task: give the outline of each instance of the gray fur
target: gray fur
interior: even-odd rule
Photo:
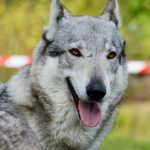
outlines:
[[[42,148],[39,143],[37,138],[31,129],[21,116],[15,111],[11,100],[9,97],[7,90],[7,85],[1,84],[0,85],[0,126],[0,150],[41,150]]]
[[[119,22],[117,1],[113,0],[109,0],[107,7],[99,17],[85,16],[80,17],[71,15],[58,0],[52,0],[51,16],[51,20],[44,32],[43,36],[34,53],[32,64],[24,68],[14,76],[12,78],[7,84],[0,85],[0,119],[0,130],[2,150],[6,150],[8,146],[12,149],[17,145],[19,149],[23,149],[66,150],[97,150],[101,142],[108,133],[112,129],[117,112],[118,106],[127,86],[127,78],[128,78],[126,66],[125,47],[124,41],[121,36],[118,30],[118,25],[115,20]],[[86,91],[86,87],[90,82],[101,81],[105,86],[107,91],[106,95],[99,104],[102,112],[101,120],[97,126],[93,128],[86,127],[81,123],[69,88],[66,79],[69,79],[77,96],[83,101],[88,102],[88,97]],[[81,55],[81,57],[74,56],[68,51],[73,48],[79,48]],[[108,60],[107,56],[112,50],[118,55],[113,59]],[[16,133],[19,140],[12,142],[13,138],[15,141],[14,133]],[[117,17],[110,19],[110,12]]]
[[[101,16],[110,21],[114,22],[118,28],[119,26],[120,28],[121,22],[119,14],[119,9],[118,4],[116,0],[108,0],[107,6],[106,7],[103,12]]]

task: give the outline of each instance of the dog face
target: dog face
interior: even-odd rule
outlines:
[[[51,21],[45,32],[42,40],[43,44],[42,49],[41,47],[40,55],[42,54],[44,60],[46,64],[42,72],[45,72],[41,75],[40,79],[44,89],[49,89],[46,91],[55,90],[53,86],[50,90],[50,78],[53,79],[54,84],[59,84],[58,78],[66,84],[69,90],[74,103],[81,120],[85,126],[90,127],[96,127],[99,123],[101,119],[101,115],[105,114],[104,112],[109,105],[109,101],[113,100],[114,91],[121,95],[125,91],[125,86],[122,84],[126,78],[125,69],[125,45],[123,40],[118,30],[120,23],[118,11],[118,5],[116,0],[109,0],[107,6],[103,12],[102,15],[95,17],[84,16],[80,17],[72,16],[63,6],[58,0],[52,0],[51,17]],[[121,83],[117,82],[120,77]],[[103,106],[105,104],[105,110],[104,110]],[[118,102],[116,99],[116,103]]]
[[[54,40],[49,49],[52,53],[58,51],[57,53],[62,53],[59,56],[59,62],[60,60],[59,66],[62,70],[65,78],[69,78],[74,87],[77,94],[83,101],[91,100],[96,101],[101,101],[101,98],[92,99],[92,97],[88,96],[88,86],[94,86],[94,84],[99,84],[96,86],[103,86],[104,90],[101,94],[97,97],[101,97],[103,92],[105,94],[104,98],[110,96],[110,90],[111,86],[114,81],[114,78],[119,66],[123,62],[125,58],[123,54],[124,46],[121,38],[118,32],[117,28],[114,24],[110,22],[110,23],[102,19],[98,19],[93,17],[77,17],[71,19],[65,20],[56,33],[53,39]]]

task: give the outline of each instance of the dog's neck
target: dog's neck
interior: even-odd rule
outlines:
[[[36,82],[32,82],[31,78],[29,74],[29,69],[22,71],[27,74],[23,75],[25,76],[21,76],[22,73],[18,73],[10,82],[9,92],[14,104],[20,109],[18,109],[21,114],[23,114],[32,130],[36,133],[39,140],[44,147],[49,147],[45,149],[53,150],[58,149],[58,145],[60,145],[60,150],[62,146],[67,148],[71,150],[78,149],[85,149],[90,146],[90,145],[95,138],[97,129],[88,129],[81,124],[75,107],[73,102],[69,93],[65,92],[63,87],[59,87],[58,93],[53,93],[52,98],[46,94],[43,89]]]

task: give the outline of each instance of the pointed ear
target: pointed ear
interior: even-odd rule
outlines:
[[[72,16],[72,14],[63,6],[59,0],[52,0],[51,5],[50,16],[48,29],[52,30],[50,31],[52,32],[47,35],[48,39],[51,39],[57,28],[57,27],[63,18],[68,18]]]
[[[107,5],[103,12],[102,11],[101,17],[109,21],[113,21],[119,29],[120,25],[121,27],[121,21],[119,13],[119,6],[117,0],[108,0]]]
[[[50,22],[48,23],[52,24],[55,23],[53,24],[58,24],[64,16],[65,19],[66,18],[68,18],[72,16],[70,12],[60,3],[60,0],[52,0],[50,14]]]

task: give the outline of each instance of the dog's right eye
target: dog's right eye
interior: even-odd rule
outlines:
[[[108,55],[107,58],[110,59],[114,59],[116,56],[117,55],[116,52],[111,51]]]
[[[82,57],[82,55],[79,50],[80,49],[74,48],[73,48],[68,51],[74,56],[78,57]]]

